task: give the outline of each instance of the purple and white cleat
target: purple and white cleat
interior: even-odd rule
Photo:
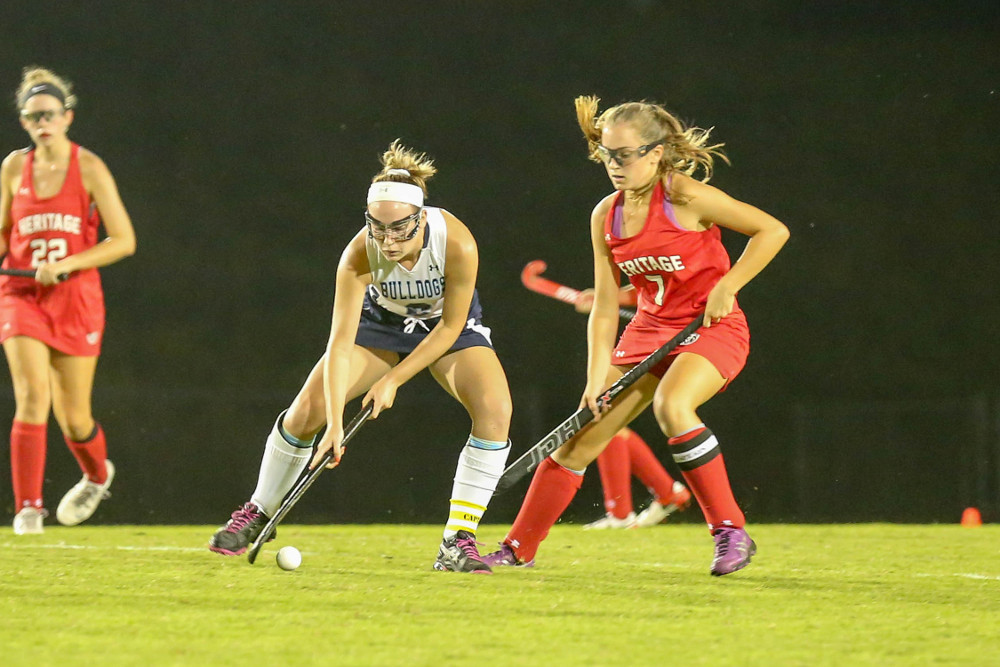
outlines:
[[[756,552],[756,544],[743,528],[722,527],[715,530],[713,534],[715,542],[715,554],[711,568],[711,575],[716,576],[721,576],[733,573],[743,568],[750,563],[751,558]]]
[[[533,567],[535,563],[534,559],[524,562],[519,561],[511,546],[503,542],[498,551],[483,556],[483,561],[487,563],[490,567],[504,566],[523,567],[528,568]]]

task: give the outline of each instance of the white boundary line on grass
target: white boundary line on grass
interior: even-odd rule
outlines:
[[[110,550],[144,552],[177,552],[210,553],[207,544],[203,547],[155,546],[113,545],[102,546],[92,545],[68,544],[64,542],[52,544],[32,544],[24,542],[9,542],[0,544],[0,549],[49,549],[72,550]],[[302,551],[302,555],[316,555],[312,551]]]
[[[977,580],[1000,581],[1000,576],[993,576],[974,573],[953,573],[947,574],[943,573],[939,574],[923,573],[915,573],[915,576],[920,577],[943,577],[947,576],[965,578]]]
[[[207,547],[153,546],[112,545],[104,546],[69,544],[64,543],[48,544],[33,544],[13,542],[0,543],[0,549],[12,548],[17,549],[52,549],[75,550],[103,550],[140,551],[163,551],[196,552],[208,551]]]

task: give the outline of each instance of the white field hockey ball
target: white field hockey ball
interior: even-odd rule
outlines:
[[[299,550],[292,546],[284,546],[277,552],[276,561],[280,568],[287,571],[291,571],[297,569],[301,564],[302,560],[302,556]]]

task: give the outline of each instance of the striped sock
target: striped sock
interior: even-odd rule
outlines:
[[[250,501],[259,508],[266,516],[272,516],[307,465],[312,456],[312,447],[314,438],[307,440],[300,440],[287,433],[282,425],[284,411],[278,418],[266,441],[257,484]]]
[[[474,535],[502,474],[510,449],[510,443],[485,440],[471,435],[460,455],[453,486],[449,516],[443,535],[445,539],[454,536],[459,530],[468,531]]]
[[[65,442],[90,482],[97,484],[104,484],[107,480],[106,460],[107,456],[105,435],[100,425],[95,422],[94,429],[88,438],[82,441],[76,441],[64,435]]]
[[[674,461],[678,464],[691,491],[699,502],[710,530],[724,526],[742,528],[745,523],[745,518],[734,498],[718,442],[712,431],[701,424],[693,429],[675,437],[670,438],[668,442]]]

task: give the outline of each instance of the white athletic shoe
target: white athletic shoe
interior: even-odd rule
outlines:
[[[62,524],[68,526],[78,525],[92,516],[102,500],[110,496],[108,490],[113,480],[115,473],[115,468],[110,460],[106,460],[107,478],[104,484],[97,484],[89,481],[86,475],[64,495],[58,506],[56,514],[57,520]]]
[[[625,518],[620,519],[609,513],[597,520],[583,526],[583,530],[604,529],[619,529],[630,528],[636,520],[636,516],[634,512],[630,512]]]
[[[639,513],[632,527],[636,528],[656,526],[674,512],[685,509],[691,503],[691,494],[682,483],[675,481],[672,488],[672,495],[664,505],[655,500],[645,509]]]
[[[44,534],[43,520],[48,514],[47,510],[31,507],[25,507],[17,513],[13,521],[13,530],[15,535]]]

